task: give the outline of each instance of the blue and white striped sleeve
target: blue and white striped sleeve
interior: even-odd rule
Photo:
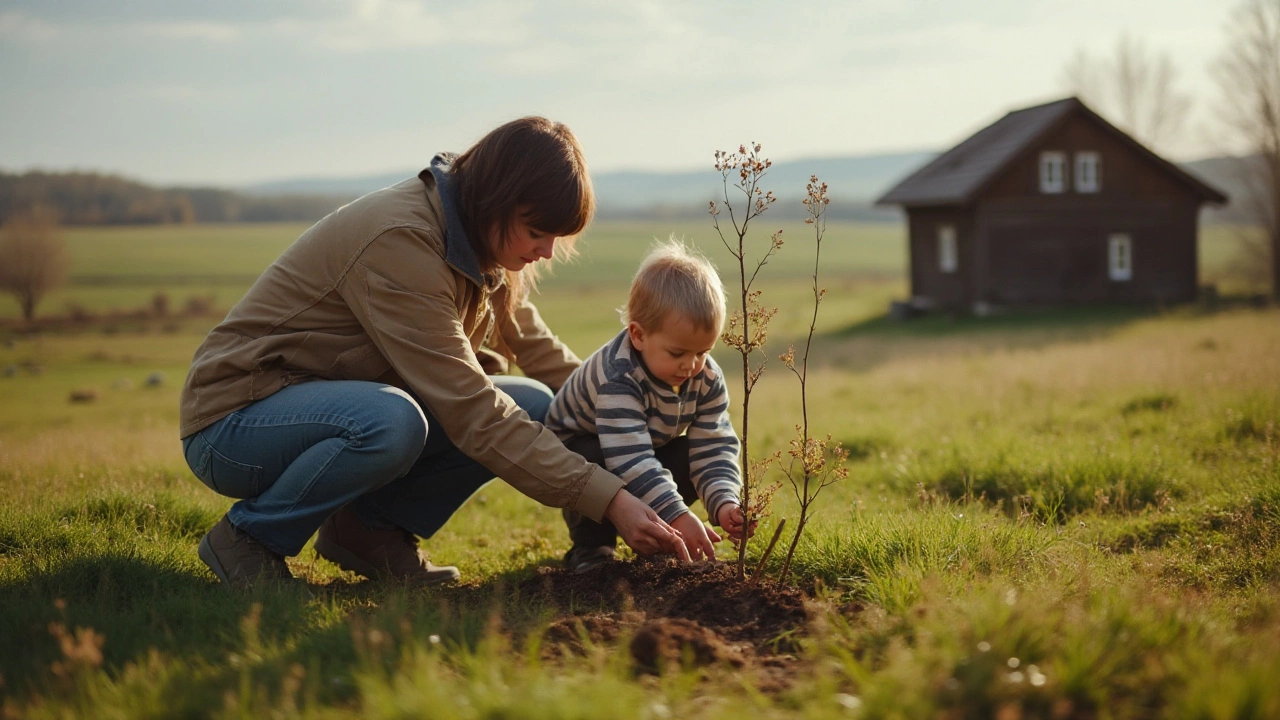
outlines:
[[[642,390],[637,385],[620,381],[612,381],[598,387],[596,428],[603,454],[606,468],[623,480],[628,491],[645,502],[666,522],[670,522],[689,510],[680,496],[672,475],[657,459],[650,434]]]
[[[691,479],[712,523],[717,523],[720,507],[727,503],[740,503],[741,479],[738,461],[740,445],[731,421],[729,410],[729,394],[722,375],[717,374],[697,399],[697,413],[687,431],[690,453],[689,459]]]

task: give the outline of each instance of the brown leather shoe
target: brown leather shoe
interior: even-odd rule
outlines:
[[[203,538],[199,545],[198,555],[220,580],[233,589],[244,590],[261,583],[300,584],[290,572],[283,556],[274,552],[248,534],[235,527],[225,514],[221,519]]]
[[[329,517],[321,526],[315,547],[318,554],[342,568],[368,578],[383,581],[391,580],[416,585],[425,585],[456,581],[461,574],[455,566],[438,566],[430,563],[419,548],[416,535],[400,528],[368,528],[350,509],[344,508]]]

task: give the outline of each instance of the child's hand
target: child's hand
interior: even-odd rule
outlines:
[[[721,537],[712,529],[708,527],[690,511],[681,515],[670,523],[671,527],[677,530],[682,537],[692,560],[714,559],[715,553],[712,543],[721,541]]]
[[[717,514],[717,522],[736,543],[743,539],[744,523],[744,515],[741,506],[736,503],[728,503],[720,507]],[[747,539],[754,536],[757,523],[753,521],[746,534]]]
[[[679,533],[666,523],[644,502],[622,489],[617,492],[606,508],[605,515],[615,526],[626,543],[638,553],[646,556],[654,553],[663,552],[673,553],[680,560],[686,562],[690,560],[689,553]]]

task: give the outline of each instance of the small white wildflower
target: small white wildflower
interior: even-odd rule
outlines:
[[[1019,667],[1020,663],[1020,659],[1016,657],[1010,657],[1007,662],[1008,667],[1012,669]]]
[[[985,641],[982,641],[977,644],[977,648],[980,652],[985,653],[991,651],[991,646],[989,642]]]
[[[860,709],[862,705],[862,701],[859,697],[845,693],[836,693],[835,698],[836,702],[847,710],[854,711]]]

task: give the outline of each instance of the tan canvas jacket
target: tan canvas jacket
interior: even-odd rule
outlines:
[[[565,448],[554,434],[532,419],[491,383],[479,358],[512,360],[527,375],[557,389],[581,361],[547,329],[533,305],[525,299],[510,317],[491,309],[505,302],[506,287],[483,276],[455,213],[446,156],[439,156],[419,176],[356,200],[312,226],[271,265],[196,351],[181,397],[181,437],[189,436],[235,411],[295,383],[323,380],[372,380],[404,387],[421,399],[457,447],[523,493],[548,506],[573,508],[598,521],[622,481]]]

